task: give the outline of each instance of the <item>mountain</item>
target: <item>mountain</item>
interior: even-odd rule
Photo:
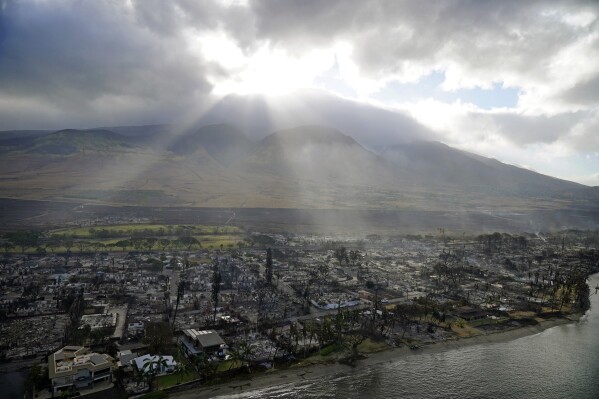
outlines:
[[[134,147],[133,142],[125,137],[107,130],[84,130],[66,129],[44,135],[16,138],[2,142],[5,151],[18,152],[33,154],[46,154],[65,155],[74,153],[81,150],[102,151],[115,151],[121,149],[128,149]]]
[[[324,91],[314,89],[310,90],[300,90],[289,95],[272,98],[261,95],[228,95],[218,102],[200,118],[198,127],[211,124],[232,123],[246,132],[251,139],[260,140],[270,133],[287,129],[294,126],[316,125],[321,126],[332,126],[353,138],[367,148],[378,152],[390,145],[409,142],[419,139],[432,140],[436,138],[435,134],[408,115],[396,110],[388,110],[332,95]]]
[[[496,160],[452,148],[442,143],[436,142],[415,141],[410,143],[395,145],[388,148],[381,154],[384,158],[395,165],[398,170],[411,172],[430,185],[459,187],[468,191],[477,191],[492,194],[548,197],[564,195],[574,190],[579,190],[585,186],[575,183],[547,176],[525,169],[503,163]]]
[[[364,182],[374,173],[383,170],[382,164],[383,160],[360,145],[352,138],[334,129],[320,126],[304,126],[277,132],[263,139],[258,145],[256,151],[244,161],[239,164],[240,168],[257,173],[270,173],[289,178],[296,178],[315,181],[334,181],[347,184]]]
[[[54,132],[51,130],[7,130],[5,131],[0,131],[0,145],[7,140],[16,139],[21,139],[40,136]]]
[[[254,149],[255,143],[251,141],[238,129],[232,125],[224,124],[203,126],[195,132],[179,136],[168,148],[176,154],[187,156],[196,153],[200,150],[204,150],[213,158],[221,164],[225,166],[238,162],[248,156]]]
[[[599,191],[585,186],[553,178],[453,148],[438,142],[412,140],[393,144],[377,155],[349,134],[321,125],[305,125],[273,132],[256,141],[248,138],[243,131],[231,124],[211,124],[197,128],[183,129],[160,127],[126,127],[127,135],[114,132],[112,128],[84,130],[63,130],[47,134],[0,141],[0,189],[6,198],[82,201],[118,205],[184,206],[214,208],[224,207],[330,209],[469,211],[476,209],[489,209],[500,212],[536,209],[550,210],[576,207],[597,208]]]
[[[152,125],[130,126],[124,126],[102,127],[96,128],[91,130],[108,130],[115,133],[119,134],[123,136],[132,137],[137,137],[150,138],[155,136],[171,134],[174,128],[174,126],[166,124],[162,124],[160,125]]]

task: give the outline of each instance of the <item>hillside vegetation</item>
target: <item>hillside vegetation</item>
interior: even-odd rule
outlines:
[[[5,198],[72,201],[115,205],[180,206],[234,208],[368,209],[460,210],[596,208],[599,201],[597,189],[543,175],[477,155],[454,149],[438,142],[413,141],[392,146],[378,154],[367,149],[354,139],[332,128],[312,125],[272,133],[260,141],[251,141],[236,127],[220,124],[182,132],[168,132],[164,126],[143,128],[114,128],[122,133],[112,132],[110,128],[33,133],[17,138],[13,132],[5,139],[0,138],[0,188]]]

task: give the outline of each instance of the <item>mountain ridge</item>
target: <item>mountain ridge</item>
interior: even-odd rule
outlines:
[[[105,129],[78,130],[66,129],[27,139],[18,145],[6,145],[14,142],[0,140],[0,188],[7,197],[33,199],[82,198],[124,205],[142,205],[223,207],[240,206],[287,208],[418,209],[523,208],[560,208],[574,206],[597,206],[599,191],[580,184],[554,178],[451,147],[439,142],[415,141],[391,145],[378,154],[368,149],[354,138],[332,127],[311,124],[274,132],[258,141],[251,140],[243,131],[230,124],[212,124],[173,135],[145,135],[139,130],[131,128],[128,136]]]
[[[247,136],[234,126],[225,124],[215,124],[202,127],[194,132],[181,135],[172,143],[168,147],[169,150],[179,155],[190,155],[197,151],[202,146],[209,155],[225,167],[236,162],[241,158],[249,154],[254,148],[256,143],[252,142]]]
[[[443,181],[471,188],[476,187],[491,186],[497,189],[522,194],[532,194],[541,190],[547,190],[550,196],[563,191],[586,187],[581,184],[545,175],[496,160],[454,148],[439,142],[432,142],[416,141],[408,144],[397,144],[386,149],[381,155],[385,158],[402,168],[411,170],[422,175],[424,171],[438,183]],[[426,158],[425,163],[419,161]]]

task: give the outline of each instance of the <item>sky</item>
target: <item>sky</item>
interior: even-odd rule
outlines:
[[[198,119],[226,95],[263,96],[282,104],[299,90],[316,90],[361,106],[395,113],[434,133],[435,137],[446,144],[546,174],[590,185],[599,185],[599,1],[482,1],[464,0],[422,1],[306,0],[302,1],[202,0],[140,1],[0,0],[0,130],[106,126],[169,123]],[[373,121],[371,130],[380,128]]]

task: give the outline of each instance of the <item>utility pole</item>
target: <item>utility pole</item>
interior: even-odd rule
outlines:
[[[180,280],[177,289],[176,305],[173,317],[172,328],[173,332],[175,329],[175,324],[178,308],[180,301],[180,300],[184,293],[185,285],[184,281]]]

